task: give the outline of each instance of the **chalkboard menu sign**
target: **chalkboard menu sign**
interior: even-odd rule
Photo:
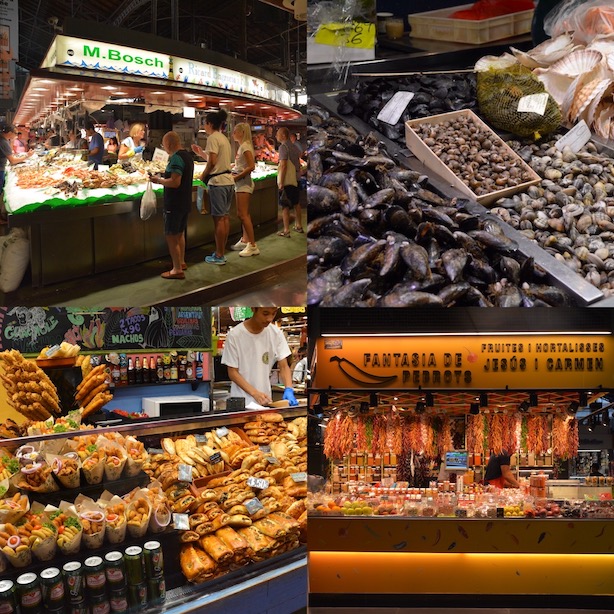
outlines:
[[[211,312],[209,307],[156,307],[134,308],[107,308],[96,311],[85,311],[77,308],[53,307],[19,307],[0,307],[0,350],[16,349],[24,354],[39,353],[43,347],[59,344],[63,341],[79,345],[84,352],[90,351],[133,350],[176,348],[197,349],[202,351],[211,349]]]

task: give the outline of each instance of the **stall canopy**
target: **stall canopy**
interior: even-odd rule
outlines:
[[[252,74],[226,66],[222,66],[165,52],[144,50],[105,42],[58,34],[54,40],[39,70],[32,71],[20,100],[14,122],[19,125],[33,125],[56,113],[82,109],[91,112],[109,104],[137,104],[143,106],[146,112],[164,110],[178,113],[185,107],[205,110],[222,107],[232,112],[278,121],[291,120],[301,115],[290,106],[290,95],[275,77],[264,78],[255,66]]]

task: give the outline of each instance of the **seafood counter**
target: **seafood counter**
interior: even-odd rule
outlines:
[[[473,71],[361,78],[352,89],[336,97],[316,96],[310,115],[309,213],[308,278],[309,303],[330,306],[412,306],[416,305],[551,306],[596,304],[614,293],[614,165],[602,147],[589,139],[584,146],[571,148],[560,120],[568,127],[582,118],[592,125],[612,112],[610,91],[608,41],[587,49],[564,35],[533,50],[480,60]],[[532,137],[502,133],[503,140],[479,118],[489,78],[498,73],[505,92],[544,96],[546,118],[525,120],[517,130]],[[576,103],[548,90],[553,82],[566,84],[582,98]],[[397,94],[405,95],[403,111],[391,117],[386,108]],[[509,123],[515,114],[504,112],[500,116]],[[485,119],[489,125],[501,125],[490,116]],[[414,157],[403,159],[408,147]]]

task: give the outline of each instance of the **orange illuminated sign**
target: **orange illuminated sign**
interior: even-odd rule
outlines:
[[[314,386],[318,388],[379,388],[402,389],[432,388],[445,389],[581,389],[614,388],[614,341],[610,335],[588,335],[576,336],[564,335],[493,336],[387,337],[327,337],[317,340],[317,363]]]

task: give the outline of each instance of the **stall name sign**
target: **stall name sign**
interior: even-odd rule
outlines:
[[[559,335],[512,336],[372,337],[326,337],[318,340],[318,367],[314,386],[318,388],[369,388],[412,389],[426,386],[446,389],[540,389],[546,386],[550,389],[583,389],[614,386],[614,338],[603,335]]]
[[[58,35],[42,65],[43,69],[53,66],[64,66],[92,70],[161,78],[167,78],[169,73],[169,56],[162,54],[96,41]]]
[[[197,61],[171,56],[173,70],[172,75],[168,77],[179,82],[207,86],[238,93],[247,94],[287,105],[291,104],[290,96],[288,92],[267,81],[236,71]]]

